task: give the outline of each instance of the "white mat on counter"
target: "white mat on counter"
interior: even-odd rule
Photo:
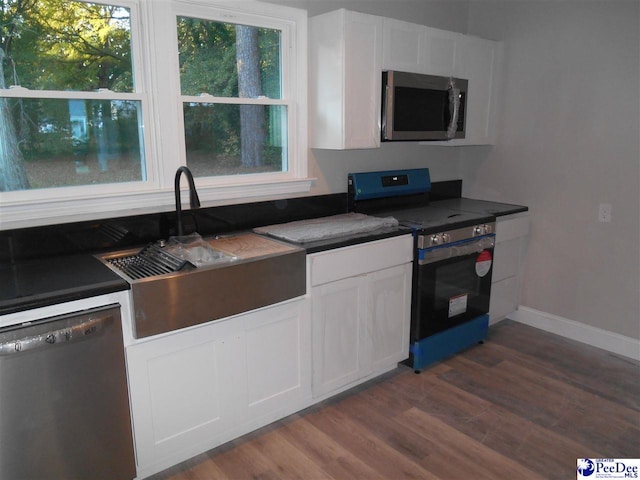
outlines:
[[[279,238],[297,243],[301,243],[335,238],[352,234],[367,233],[384,228],[398,226],[398,221],[392,217],[375,217],[358,213],[347,213],[338,215],[298,221],[256,228],[252,230],[257,233],[270,235]]]

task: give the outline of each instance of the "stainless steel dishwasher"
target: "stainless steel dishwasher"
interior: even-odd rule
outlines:
[[[63,315],[0,329],[0,479],[110,479],[131,479],[136,477],[126,375],[120,309],[118,304]]]

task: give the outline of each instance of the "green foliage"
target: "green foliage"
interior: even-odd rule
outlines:
[[[124,8],[76,1],[58,0],[0,0],[0,43],[8,59],[4,69],[6,85],[18,84],[29,89],[90,91],[100,88],[129,92],[133,90],[130,37],[129,12]]]
[[[2,71],[5,85],[17,85],[36,90],[66,90],[89,91],[104,88],[119,92],[133,92],[129,15],[128,10],[120,7],[66,0],[0,0],[0,45],[5,55]],[[67,154],[72,150],[68,105],[66,101],[22,100],[12,110],[12,119],[17,128],[19,146],[26,159]]]
[[[178,37],[181,89],[183,95],[197,95],[201,93],[208,93],[215,96],[234,97],[238,96],[235,39],[235,25],[184,17],[178,17]]]
[[[186,17],[179,17],[177,22],[181,91],[183,95],[196,96],[204,92],[219,97],[238,97],[239,93],[236,54],[236,25]],[[187,141],[187,148],[191,150],[206,150],[218,155],[239,157],[241,147],[239,135],[240,121],[240,113],[238,107],[225,105],[207,106],[186,105],[184,118]],[[262,94],[272,98],[281,98],[280,59],[280,31],[261,28],[258,31],[258,41]],[[270,154],[268,158],[277,156]]]

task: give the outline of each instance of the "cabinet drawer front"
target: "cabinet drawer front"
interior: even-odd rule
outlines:
[[[411,262],[413,253],[413,239],[411,234],[390,238],[309,255],[310,278],[311,286],[319,285],[340,279],[368,273],[386,268]]]
[[[490,316],[491,322],[496,322],[506,317],[518,309],[519,303],[519,281],[517,277],[511,277],[498,282],[492,285],[490,305]]]
[[[529,234],[530,222],[528,211],[504,217],[500,217],[497,219],[496,230],[496,242],[508,241],[515,238],[527,236]]]
[[[491,281],[495,282],[517,275],[520,269],[520,265],[522,260],[524,239],[520,238],[516,238],[511,240],[502,242],[496,244],[494,252],[494,267]]]

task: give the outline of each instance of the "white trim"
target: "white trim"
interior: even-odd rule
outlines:
[[[14,98],[59,99],[110,100],[144,101],[144,95],[137,92],[117,92],[107,89],[100,89],[93,91],[62,91],[40,90],[33,90],[18,86],[11,86],[7,89],[0,89],[0,97],[7,98]]]
[[[562,317],[526,307],[519,307],[518,311],[510,315],[509,318],[518,322],[564,337],[640,361],[640,340],[595,327]]]
[[[3,205],[0,211],[0,231],[13,229],[125,216],[138,215],[171,211],[175,209],[174,190],[163,190],[134,194],[130,192],[119,194],[109,194],[87,198],[68,198],[53,200],[32,201],[27,204],[11,204]],[[308,193],[315,178],[291,179],[283,178],[261,183],[219,185],[209,188],[198,189],[199,197],[202,203],[202,208],[235,203],[244,203],[252,201],[262,201]],[[183,208],[189,208],[183,204],[188,198],[188,193],[182,192]],[[82,204],[82,209],[77,205]]]

